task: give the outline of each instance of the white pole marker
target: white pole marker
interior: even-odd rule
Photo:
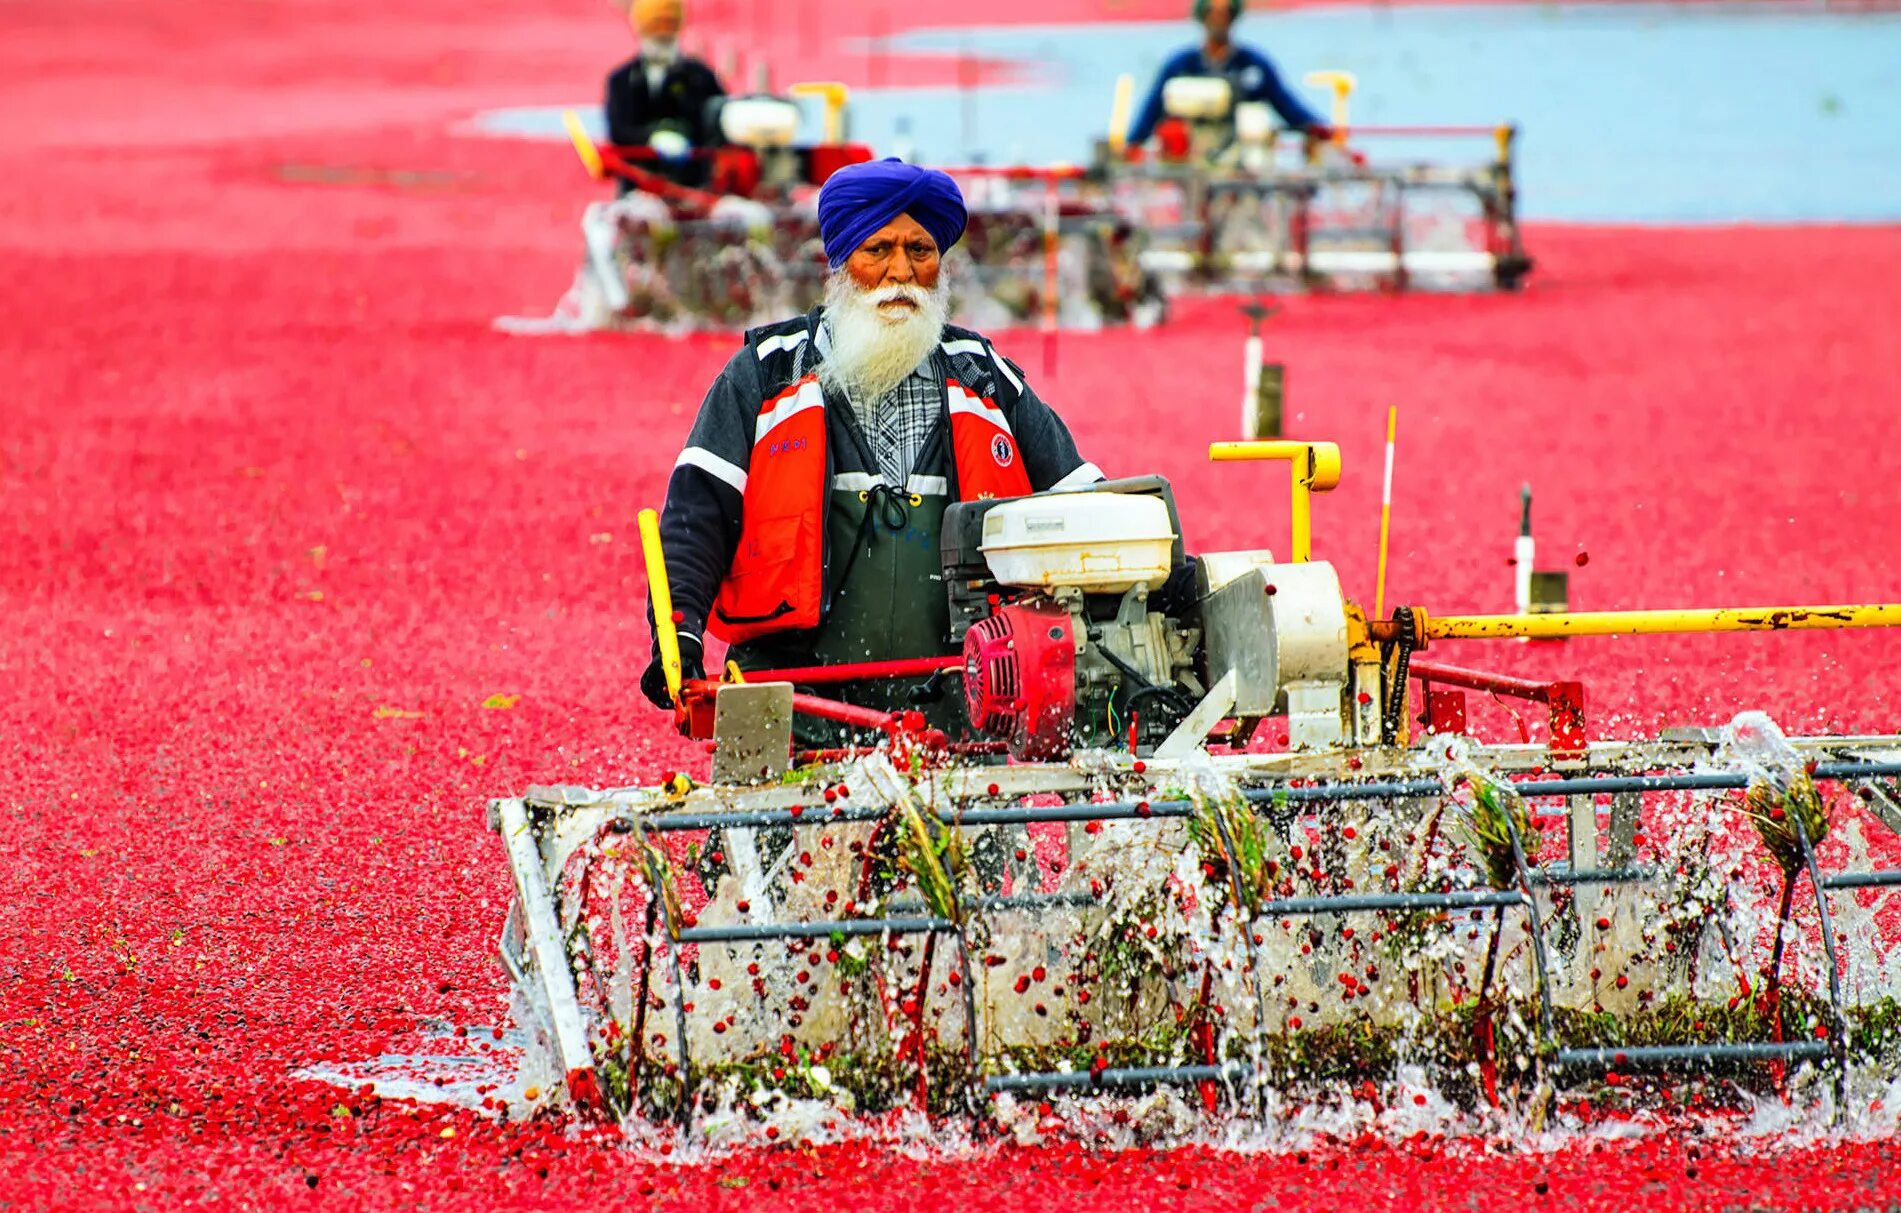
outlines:
[[[1515,604],[1518,615],[1529,614],[1531,598],[1531,578],[1535,555],[1535,546],[1531,529],[1531,490],[1528,484],[1521,488],[1521,518],[1520,531],[1514,543]]]

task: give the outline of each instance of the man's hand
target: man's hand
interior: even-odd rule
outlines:
[[[670,709],[675,705],[669,696],[662,658],[656,653],[641,677],[640,686],[643,693],[655,706],[664,709]],[[680,652],[682,682],[705,678],[701,640],[683,633],[677,638]]]

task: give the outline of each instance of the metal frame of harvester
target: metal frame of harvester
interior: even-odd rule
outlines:
[[[1350,71],[1309,72],[1305,82],[1331,92],[1332,110],[1327,131],[1300,133],[1290,148],[1260,102],[1237,104],[1221,79],[1173,79],[1167,86],[1187,88],[1180,105],[1164,92],[1167,113],[1152,155],[1125,146],[1134,91],[1132,77],[1119,78],[1107,138],[1096,148],[1096,178],[1122,212],[1143,224],[1148,242],[1142,263],[1173,289],[1263,290],[1516,290],[1532,267],[1517,221],[1517,125],[1353,125],[1348,103],[1359,82]],[[1396,142],[1444,145],[1484,140],[1494,154],[1477,162],[1372,157],[1355,140],[1388,146]],[[1475,208],[1465,216],[1421,213],[1464,202]],[[1463,229],[1450,241],[1443,237],[1447,224]]]
[[[1516,126],[1366,126],[1340,130],[1327,140],[1304,139],[1298,163],[1286,164],[1270,154],[1261,164],[1220,165],[1192,159],[1103,157],[1099,174],[1107,190],[1118,200],[1162,187],[1178,194],[1176,221],[1148,224],[1142,265],[1177,287],[1233,291],[1379,289],[1518,289],[1532,267],[1517,220]],[[1375,160],[1345,147],[1348,136],[1369,140],[1487,140],[1495,150],[1492,158],[1474,163]],[[1417,247],[1411,235],[1422,202],[1469,199],[1476,213],[1477,235],[1458,248]],[[1224,234],[1224,216],[1251,209],[1253,223],[1238,239]]]
[[[1539,863],[1511,825],[1511,878],[1505,887],[1446,882],[1435,888],[1364,887],[1312,896],[1278,896],[1251,906],[1244,927],[1272,920],[1424,911],[1522,913],[1537,1001],[1535,1068],[1541,1077],[1571,1070],[1636,1070],[1716,1063],[1813,1062],[1843,1083],[1849,1049],[1830,893],[1901,885],[1901,868],[1825,873],[1798,816],[1795,825],[1828,971],[1829,1020],[1816,1037],[1739,1042],[1562,1047],[1553,1027],[1553,991],[1564,967],[1544,928],[1555,891],[1569,888],[1583,917],[1599,890],[1657,880],[1661,874],[1634,862],[1632,836],[1649,797],[1747,788],[1748,776],[1711,766],[1723,743],[1719,730],[1688,727],[1645,741],[1588,741],[1581,685],[1516,679],[1413,658],[1434,640],[1901,627],[1901,605],[1877,605],[1447,617],[1399,607],[1390,619],[1368,618],[1349,603],[1343,616],[1348,664],[1330,701],[1288,692],[1293,749],[1269,754],[1239,748],[1258,721],[1238,716],[1217,685],[1171,739],[1148,753],[1088,750],[1064,762],[976,765],[958,761],[908,713],[874,713],[801,692],[791,709],[883,731],[880,746],[835,755],[771,782],[697,785],[673,775],[658,786],[607,790],[545,786],[490,804],[490,822],[506,843],[516,892],[499,948],[543,1053],[557,1060],[569,1102],[595,1115],[691,1117],[696,1059],[683,948],[944,939],[964,1036],[962,1073],[968,1107],[1005,1093],[1199,1086],[1211,1102],[1221,1090],[1246,1108],[1263,1063],[1207,1050],[1196,1063],[1017,1071],[986,1052],[987,1008],[979,1008],[970,934],[978,920],[1031,922],[1058,909],[1089,913],[1101,890],[994,889],[965,895],[951,914],[933,912],[914,897],[867,909],[855,898],[827,916],[780,917],[759,893],[742,921],[703,923],[673,895],[659,860],[661,839],[686,832],[721,830],[740,888],[766,888],[756,839],[763,830],[809,837],[812,831],[856,823],[881,828],[905,812],[959,833],[1062,826],[1074,855],[1099,822],[1148,823],[1158,829],[1198,813],[1199,798],[1166,791],[1192,785],[1195,766],[1217,770],[1251,811],[1283,832],[1315,814],[1395,812],[1448,796],[1443,737],[1462,728],[1465,690],[1538,702],[1549,714],[1547,742],[1474,746],[1470,756],[1567,831],[1565,860]],[[569,874],[607,841],[646,856],[645,947],[631,1032],[582,991],[576,975],[587,965]],[[1854,787],[1884,826],[1901,833],[1901,735],[1789,738],[1812,779]],[[1275,568],[1295,571],[1310,561],[1311,494],[1338,484],[1339,450],[1326,442],[1216,443],[1214,458],[1286,460],[1292,469],[1292,560]],[[738,684],[710,679],[678,686],[682,729],[722,747],[757,743],[720,727],[720,700]],[[678,663],[652,512],[643,517],[663,655]],[[649,1063],[679,1080],[665,1107],[641,1106],[640,1069]],[[927,944],[910,1020],[920,1062],[932,951]],[[648,1012],[671,1019],[671,1046],[650,1058]],[[959,669],[957,657],[893,664],[888,674]],[[623,1069],[618,1094],[603,1083],[599,1068],[610,1054]],[[1413,717],[1411,683],[1421,683],[1424,713]],[[821,682],[825,672],[797,671],[801,682]],[[1271,1019],[1261,1001],[1256,1032]]]

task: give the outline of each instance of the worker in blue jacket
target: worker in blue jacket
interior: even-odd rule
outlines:
[[[1232,42],[1231,28],[1244,6],[1244,0],[1195,0],[1193,14],[1206,30],[1204,44],[1181,51],[1166,61],[1126,139],[1132,148],[1148,140],[1164,117],[1163,94],[1167,81],[1180,76],[1223,76],[1230,82],[1235,103],[1267,101],[1288,127],[1322,136],[1327,133],[1323,123],[1284,85],[1271,61],[1255,49]]]

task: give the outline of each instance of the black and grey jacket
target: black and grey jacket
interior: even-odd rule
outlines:
[[[752,330],[707,394],[670,479],[660,525],[672,599],[682,633],[700,637],[739,540],[748,472],[762,404],[793,386],[822,362],[829,337],[819,308],[810,314]],[[1033,490],[1084,485],[1103,478],[1101,470],[1081,457],[1065,424],[1028,386],[1019,368],[998,353],[987,339],[969,330],[947,326],[935,355],[938,382],[953,381],[995,404],[1008,420]],[[826,400],[827,472],[834,493],[861,494],[882,483],[877,461],[847,404]],[[920,517],[940,519],[944,504],[958,500],[947,399],[905,486],[885,486],[926,501]],[[825,564],[828,603],[842,562],[828,539]],[[927,539],[935,562],[935,522]]]

